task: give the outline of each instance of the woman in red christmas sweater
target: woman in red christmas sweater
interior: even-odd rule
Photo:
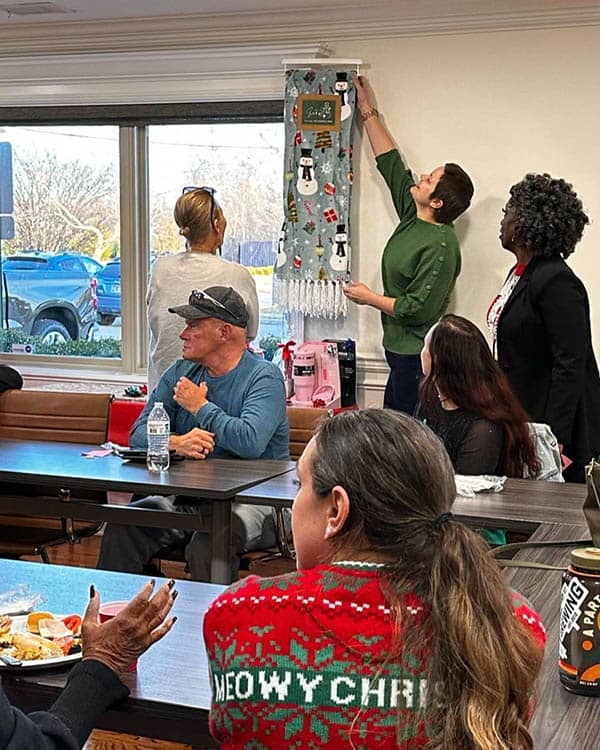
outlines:
[[[508,591],[496,562],[488,556],[485,543],[449,513],[455,494],[454,473],[446,451],[430,429],[398,411],[367,410],[345,413],[324,422],[298,462],[299,490],[293,506],[293,528],[299,571],[274,578],[246,577],[215,600],[205,616],[204,633],[210,661],[213,698],[210,720],[212,734],[225,749],[281,750],[429,748],[440,750],[529,750],[533,745],[528,729],[532,693],[546,639],[543,624],[517,593]]]

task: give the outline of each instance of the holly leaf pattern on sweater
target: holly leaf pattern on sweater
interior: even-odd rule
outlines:
[[[373,580],[373,576],[347,575],[342,575],[346,571],[324,569],[320,576],[320,583],[325,592],[340,588],[344,589],[352,593],[356,593],[363,587],[367,585],[372,585]]]

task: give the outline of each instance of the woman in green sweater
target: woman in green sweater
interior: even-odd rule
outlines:
[[[438,167],[415,183],[371,101],[364,77],[357,77],[354,82],[357,90],[357,102],[378,167],[389,188],[400,222],[384,249],[382,264],[383,295],[376,293],[363,283],[351,282],[344,290],[347,297],[357,304],[365,304],[380,310],[383,328],[383,344],[390,371],[384,398],[384,406],[412,414],[418,401],[418,384],[421,376],[420,353],[425,335],[429,329],[444,313],[461,267],[460,247],[452,222],[469,206],[474,190],[470,178],[457,164],[449,163]]]

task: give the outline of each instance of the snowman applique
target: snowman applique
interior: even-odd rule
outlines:
[[[346,272],[348,268],[348,257],[350,249],[348,245],[348,238],[345,224],[338,224],[336,227],[337,230],[334,236],[334,241],[335,249],[332,248],[332,254],[329,262],[333,270],[339,273]]]
[[[318,185],[314,177],[313,169],[314,165],[314,161],[311,154],[312,148],[301,148],[301,155],[299,160],[298,177],[296,185],[298,193],[302,195],[314,195],[318,189]]]
[[[349,85],[347,79],[347,72],[336,72],[336,81],[334,89],[336,93],[340,95],[341,99],[341,120],[343,121],[351,116],[351,107],[348,102],[347,98]]]
[[[287,256],[284,251],[284,247],[286,232],[286,222],[284,221],[281,228],[279,237],[278,242],[278,247],[276,259],[276,268],[280,268],[285,264],[287,260]]]

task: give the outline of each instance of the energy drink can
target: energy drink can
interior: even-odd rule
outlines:
[[[571,564],[563,574],[562,579],[559,642],[559,671],[560,681],[564,688],[572,692],[589,696],[600,696],[600,548],[590,548],[575,549],[571,553]]]

